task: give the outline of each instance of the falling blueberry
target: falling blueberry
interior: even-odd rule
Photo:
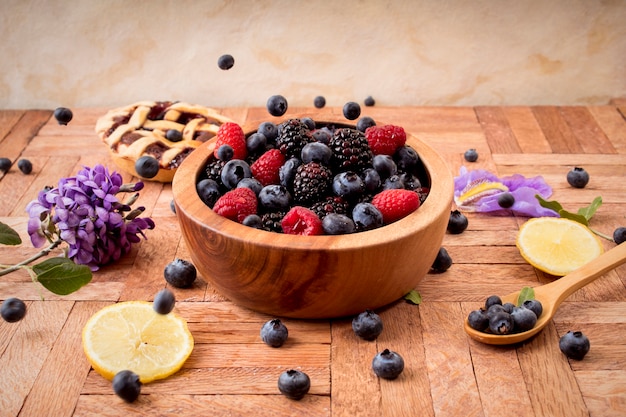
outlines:
[[[116,394],[126,402],[131,403],[135,401],[139,396],[141,389],[140,377],[135,373],[129,370],[122,370],[115,374],[112,383],[113,389]]]
[[[153,309],[159,314],[164,315],[169,314],[173,310],[175,303],[175,297],[173,293],[168,289],[164,289],[159,291],[155,297],[153,303]]]
[[[374,106],[375,105],[375,101],[373,97],[371,95],[367,97],[366,97],[364,101],[364,105],[368,107]]]
[[[232,55],[228,54],[224,54],[218,58],[218,67],[223,70],[227,70],[231,69],[234,65],[234,59]]]
[[[148,155],[144,155],[137,160],[135,164],[135,169],[137,173],[140,177],[147,178],[153,178],[158,174],[159,170],[159,164],[158,160],[153,157]]]
[[[266,104],[267,109],[269,113],[273,116],[278,117],[283,116],[286,112],[288,108],[288,104],[286,98],[281,95],[274,95],[269,97]]]
[[[321,108],[325,107],[326,103],[326,101],[325,97],[321,96],[316,96],[314,99],[314,106],[317,108]]]
[[[57,107],[54,112],[54,116],[57,121],[60,125],[66,125],[72,120],[73,116],[73,115],[72,111],[68,108],[62,107]]]
[[[343,110],[343,114],[345,118],[349,120],[353,120],[357,119],[360,115],[361,113],[361,109],[359,104],[355,102],[348,102],[344,105]]]

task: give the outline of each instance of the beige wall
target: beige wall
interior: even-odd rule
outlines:
[[[316,94],[325,96],[329,105],[340,105],[351,100],[360,102],[370,94],[381,105],[603,104],[613,97],[626,96],[626,0],[449,0],[445,1],[309,0],[171,1],[151,0],[0,0],[0,35],[2,50],[0,62],[0,108],[53,108],[57,106],[115,106],[146,99],[172,99],[213,106],[263,105],[270,94],[285,94],[291,106],[310,106]],[[224,52],[235,56],[235,66],[229,71],[219,70],[215,61]]]

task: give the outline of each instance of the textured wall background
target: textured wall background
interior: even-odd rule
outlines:
[[[146,99],[172,99],[213,106],[264,105],[268,95],[284,94],[293,106],[311,106],[315,95],[325,95],[328,105],[341,105],[349,100],[360,101],[371,94],[379,105],[604,104],[612,97],[626,96],[626,0],[477,0],[409,1],[349,0],[333,1],[309,0],[170,1],[156,0],[0,0],[0,108],[53,108],[57,106],[115,106]],[[237,62],[230,71],[221,71],[216,64],[219,55],[230,52]]]

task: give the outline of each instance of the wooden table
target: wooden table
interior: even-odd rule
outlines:
[[[282,349],[269,348],[260,341],[259,328],[269,317],[240,308],[228,301],[200,276],[193,289],[175,290],[178,311],[188,322],[197,344],[183,369],[168,379],[144,385],[139,401],[129,405],[113,394],[110,383],[90,369],[82,351],[81,330],[87,319],[98,309],[121,300],[149,300],[164,286],[163,267],[176,257],[189,259],[174,213],[170,210],[171,186],[147,182],[139,201],[158,225],[132,254],[94,274],[93,282],[74,294],[59,298],[32,283],[27,273],[17,272],[0,278],[0,299],[17,296],[27,301],[28,315],[19,323],[0,322],[0,416],[196,416],[201,415],[296,416],[626,416],[626,266],[616,269],[568,298],[551,324],[530,342],[514,347],[492,347],[470,340],[461,329],[465,315],[489,296],[552,280],[524,262],[513,243],[524,218],[469,215],[469,228],[461,235],[445,235],[444,243],[455,263],[445,274],[428,274],[417,287],[424,300],[418,307],[401,301],[379,312],[386,326],[377,342],[358,341],[351,329],[350,319],[310,322],[287,319],[291,339]],[[617,226],[626,226],[626,100],[614,100],[609,105],[588,107],[464,107],[364,108],[364,112],[381,122],[400,124],[438,150],[457,175],[466,149],[477,148],[480,159],[469,168],[485,168],[497,174],[542,175],[554,189],[553,197],[573,211],[601,195],[604,203],[591,222],[595,228],[610,235]],[[0,249],[0,263],[13,262],[35,252],[27,238],[25,207],[45,185],[55,185],[61,177],[73,175],[82,165],[112,164],[106,150],[93,132],[94,122],[106,109],[74,109],[74,120],[67,126],[58,126],[50,110],[0,110],[0,157],[31,159],[35,170],[27,176],[14,167],[0,179],[0,220],[20,231],[24,244]],[[397,381],[378,380],[369,367],[374,354],[387,347],[404,356],[407,369]],[[310,393],[299,402],[280,395],[276,385],[279,373],[290,368],[302,369],[313,379]],[[559,336],[570,330],[581,330],[591,339],[591,350],[583,361],[569,361],[558,349]],[[575,166],[584,166],[592,179],[584,190],[568,186],[565,173]],[[239,123],[267,118],[264,108],[222,110]],[[317,118],[329,113],[340,115],[340,108],[290,109],[289,113],[307,111]],[[614,243],[604,240],[606,249]]]

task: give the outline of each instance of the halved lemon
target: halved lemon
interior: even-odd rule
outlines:
[[[173,313],[162,315],[155,312],[150,302],[138,301],[128,301],[110,305],[98,311],[87,321],[82,334],[83,347],[87,358],[94,370],[107,379],[112,380],[116,373],[123,370],[130,370],[138,374],[142,383],[164,378],[178,371],[193,351],[194,341],[185,320]]]
[[[542,271],[555,276],[563,276],[582,266],[603,253],[604,249],[600,240],[589,228],[582,224],[565,218],[545,217],[529,219],[521,226],[516,240],[516,244],[522,256],[529,264]]]

